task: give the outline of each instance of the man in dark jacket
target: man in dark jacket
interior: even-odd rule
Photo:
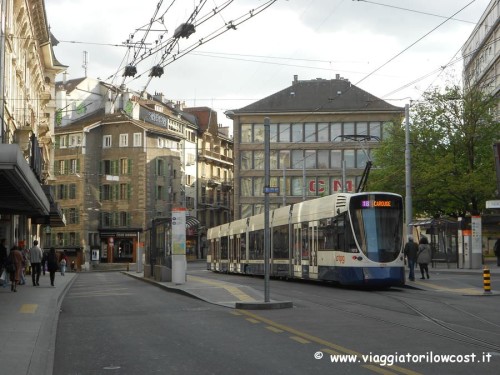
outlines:
[[[410,235],[408,237],[408,241],[405,245],[404,250],[404,255],[406,256],[408,264],[409,270],[409,280],[413,281],[415,280],[414,271],[415,264],[417,259],[418,245],[418,244],[413,241],[413,237],[414,236]]]
[[[494,252],[497,258],[497,266],[500,266],[500,239],[497,239],[494,246]]]

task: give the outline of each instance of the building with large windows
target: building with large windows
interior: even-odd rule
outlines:
[[[498,98],[500,90],[500,27],[500,2],[497,0],[491,0],[476,26],[462,48],[462,53],[464,60],[464,68],[463,72],[465,89],[478,88],[484,92]],[[498,105],[497,116],[500,116],[500,102]]]
[[[390,123],[403,120],[404,108],[394,106],[353,85],[347,80],[337,75],[336,79],[328,80],[320,79],[301,81],[295,75],[291,86],[243,108],[225,113],[233,119],[234,145],[234,219],[247,217],[263,212],[264,180],[264,120],[267,116],[270,120],[270,186],[279,187],[279,194],[270,194],[270,208],[275,208],[339,191],[355,191],[363,175],[371,151],[384,136],[384,128]]]

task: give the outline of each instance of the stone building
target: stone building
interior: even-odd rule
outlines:
[[[204,258],[206,254],[205,239],[206,229],[215,226],[232,221],[233,197],[233,167],[234,163],[233,154],[233,140],[229,133],[229,127],[223,127],[218,124],[217,113],[208,107],[193,107],[184,109],[196,117],[199,128],[199,134],[197,152],[197,173],[195,186],[197,199],[197,217],[200,222],[199,241],[200,245],[198,258]]]
[[[55,75],[67,69],[55,57],[52,47],[58,43],[49,31],[44,1],[40,0],[27,1],[21,0],[1,1],[0,8],[0,94],[2,98],[0,106],[0,238],[6,238],[8,248],[14,244],[26,247],[31,246],[33,240],[40,238],[40,223],[50,227],[64,225],[64,220],[49,187],[46,183],[51,177],[50,167],[53,155],[53,146],[52,142],[55,106]]]
[[[195,198],[186,187],[195,173],[195,150],[198,130],[195,117],[156,97],[148,95],[144,96],[88,78],[61,82],[58,86],[58,122],[60,126],[55,127],[56,147],[53,168],[56,179],[52,182],[56,191],[56,197],[67,217],[67,227],[51,232],[46,238],[45,246],[53,246],[74,253],[80,264],[93,262],[136,262],[138,251],[144,241],[144,232],[155,219],[169,217],[173,207],[184,207],[193,212]],[[198,220],[188,220],[190,226],[198,226]],[[195,243],[192,252],[197,248]]]
[[[234,143],[234,219],[248,217],[262,212],[264,207],[264,120],[267,116],[270,120],[270,186],[279,188],[279,193],[270,195],[270,209],[343,190],[355,191],[361,182],[371,151],[384,136],[384,128],[390,123],[403,120],[404,108],[394,106],[357,87],[338,75],[332,80],[319,79],[301,81],[295,75],[291,86],[243,108],[225,113],[233,119]]]

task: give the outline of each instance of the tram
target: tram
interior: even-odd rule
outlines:
[[[403,201],[400,195],[384,192],[362,192],[358,193],[339,193],[278,208],[269,212],[270,236],[270,277],[325,281],[352,286],[381,287],[400,286],[404,284],[405,277],[403,249]],[[264,275],[264,213],[208,229],[207,237],[210,252],[207,257],[207,268],[212,271],[253,275]]]

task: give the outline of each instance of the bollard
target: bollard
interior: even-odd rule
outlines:
[[[490,271],[488,267],[486,265],[483,270],[483,284],[484,294],[489,294],[491,293],[490,276]]]
[[[130,269],[130,265],[131,264],[127,263],[127,273]]]

